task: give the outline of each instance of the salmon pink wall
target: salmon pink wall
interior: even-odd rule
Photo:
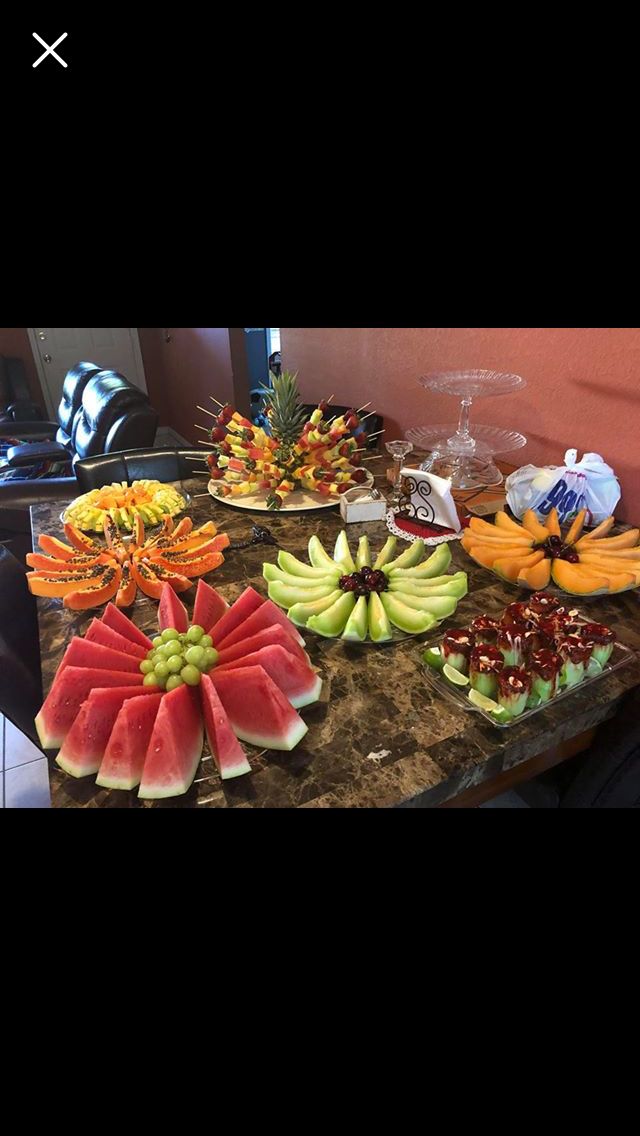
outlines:
[[[518,372],[528,380],[528,388],[517,394],[479,401],[473,409],[475,421],[519,430],[529,437],[528,448],[512,456],[514,463],[560,464],[568,448],[599,452],[614,466],[623,485],[623,502],[618,516],[640,519],[640,464],[638,460],[638,428],[640,424],[640,328],[281,328],[284,366],[299,371],[305,402],[336,394],[336,402],[359,406],[372,399],[373,408],[386,416],[387,439],[402,436],[410,426],[452,421],[456,416],[455,400],[424,391],[417,383],[420,376],[429,372],[477,367]]]
[[[198,437],[205,438],[204,433],[195,429],[194,423],[207,421],[206,416],[195,409],[197,404],[216,410],[208,396],[213,395],[222,401],[233,401],[233,379],[228,328],[170,328],[171,342],[166,343],[165,328],[138,328],[150,400],[160,414],[160,424],[171,427],[187,441],[193,444]]]
[[[25,365],[28,383],[32,399],[37,404],[44,410],[45,406],[40,383],[27,333],[27,328],[0,328],[0,355],[22,359]]]

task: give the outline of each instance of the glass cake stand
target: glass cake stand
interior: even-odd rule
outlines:
[[[406,433],[416,449],[430,452],[430,456],[421,469],[451,481],[454,489],[470,489],[500,485],[504,479],[493,460],[497,455],[523,448],[527,443],[527,438],[518,432],[489,426],[470,426],[471,408],[475,399],[507,394],[526,387],[526,380],[518,375],[482,370],[431,374],[419,380],[424,389],[457,397],[462,402],[459,424],[439,424],[434,426],[413,428]]]

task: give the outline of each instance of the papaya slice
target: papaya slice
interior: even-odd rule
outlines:
[[[90,586],[101,583],[107,574],[114,571],[112,566],[98,565],[86,572],[76,573],[62,573],[32,572],[27,575],[27,580],[30,591],[35,597],[62,598],[85,586]]]
[[[169,560],[162,557],[152,562],[154,572],[157,565],[171,572],[175,572],[189,579],[194,579],[200,576],[205,575],[219,568],[225,562],[222,554],[218,552],[213,552],[205,556],[197,559],[181,558],[176,558]]]
[[[525,514],[523,518],[523,526],[534,538],[537,543],[545,543],[549,537],[549,533],[546,528],[538,520],[534,511],[530,509]]]
[[[528,535],[522,524],[513,519],[504,510],[496,513],[495,524],[496,529],[509,535],[518,535],[526,537]]]
[[[193,529],[193,522],[189,517],[185,517],[172,532],[173,540],[175,542],[189,536]]]
[[[116,559],[122,564],[129,558],[129,552],[120,535],[119,529],[111,517],[107,515],[104,519],[103,526],[108,548]]]
[[[131,562],[131,571],[132,577],[139,589],[146,595],[155,600],[160,600],[164,584],[158,577],[155,572],[146,561],[134,561]]]
[[[120,564],[115,564],[106,570],[102,580],[93,584],[65,595],[64,604],[66,609],[76,611],[87,610],[101,606],[114,598],[118,593],[122,578],[122,570]]]
[[[173,519],[170,515],[166,515],[163,522],[162,534],[165,536],[169,536],[173,533],[175,528],[175,524]]]
[[[103,553],[104,549],[95,541],[91,538],[83,533],[72,524],[66,523],[64,526],[64,531],[68,541],[76,550],[84,555],[92,555],[96,556]]]
[[[140,513],[138,513],[135,518],[133,534],[133,540],[136,547],[142,547],[145,542],[145,528],[144,521]]]
[[[554,507],[551,511],[547,520],[546,528],[549,535],[553,535],[558,537],[562,537],[562,533],[559,518],[558,510]]]
[[[78,550],[71,546],[65,544],[56,538],[44,534],[39,537],[38,543],[42,551],[49,556],[62,560],[68,561],[74,558],[78,555]]]
[[[154,563],[153,566],[153,571],[162,584],[169,584],[172,589],[179,595],[193,587],[192,581],[187,577],[168,570]]]
[[[93,567],[97,564],[110,564],[110,558],[104,554],[99,557],[87,557],[77,556],[67,560],[59,559],[38,553],[29,553],[26,557],[26,565],[34,570],[52,574],[59,572],[79,572]]]
[[[566,537],[565,542],[569,547],[577,543],[582,534],[587,515],[587,510],[583,509],[576,517]]]
[[[551,569],[552,563],[549,559],[545,559],[533,568],[521,569],[517,579],[517,583],[534,591],[543,591],[549,586],[551,578]]]
[[[186,562],[194,560],[200,560],[214,553],[220,553],[230,545],[230,540],[226,534],[210,539],[205,543],[183,553],[172,548],[165,550],[157,550],[151,553],[150,559],[155,562],[161,559],[173,562],[177,560]]]
[[[592,535],[587,535],[580,540],[576,545],[578,551],[584,549],[589,551],[594,550],[611,551],[626,550],[635,548],[639,554],[640,529],[633,529],[614,537],[602,538],[595,540]]]
[[[122,567],[122,579],[117,593],[116,604],[118,608],[123,609],[131,607],[135,601],[137,593],[137,585],[132,575],[130,562],[126,562]]]
[[[575,595],[590,595],[609,592],[609,579],[589,571],[586,566],[556,559],[552,566],[552,576],[556,584],[565,592]]]
[[[615,524],[615,518],[612,516],[603,521],[597,528],[590,532],[585,534],[584,539],[597,540],[607,537],[611,531]]]
[[[507,559],[499,559],[494,562],[493,571],[509,582],[516,583],[522,571],[535,568],[546,559],[545,554],[542,550],[525,557],[520,556]]]

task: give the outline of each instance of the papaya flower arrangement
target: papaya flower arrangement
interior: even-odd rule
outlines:
[[[128,608],[134,603],[138,591],[158,601],[166,584],[179,594],[189,590],[196,579],[218,569],[224,562],[223,551],[231,544],[227,533],[219,534],[215,525],[210,522],[195,530],[190,518],[185,518],[175,527],[172,517],[166,517],[162,528],[155,537],[148,539],[142,517],[137,515],[131,540],[123,540],[114,521],[107,515],[103,520],[106,548],[67,522],[64,527],[68,544],[49,535],[39,537],[41,552],[27,554],[27,565],[33,570],[26,575],[29,588],[34,596],[62,598],[66,609],[77,611],[95,608],[114,600],[118,608]]]
[[[337,497],[353,487],[366,483],[371,475],[359,465],[358,456],[366,448],[367,436],[359,412],[352,410],[345,415],[330,417],[330,402],[322,402],[309,418],[301,404],[296,375],[285,372],[281,377],[272,376],[273,388],[263,388],[271,432],[253,424],[228,405],[222,406],[212,429],[207,430],[212,451],[207,460],[215,495],[224,500],[266,493],[267,508],[274,511],[282,509],[292,494],[301,489],[316,493],[325,498]]]

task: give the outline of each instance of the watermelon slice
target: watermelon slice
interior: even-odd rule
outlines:
[[[274,625],[269,627],[250,638],[244,639],[232,646],[222,648],[219,652],[218,665],[223,666],[269,646],[278,645],[309,666],[309,658],[306,653],[287,633],[280,625]]]
[[[148,651],[137,643],[131,641],[109,627],[100,620],[94,618],[85,636],[85,641],[93,642],[131,656],[141,661],[147,658]]]
[[[178,597],[176,593],[169,584],[165,584],[162,591],[158,615],[158,623],[161,632],[168,629],[173,629],[182,634],[187,632],[189,627],[189,618],[187,610]]]
[[[287,698],[293,707],[297,709],[316,703],[320,698],[322,691],[322,680],[306,660],[300,660],[280,646],[273,645],[264,648],[243,658],[216,668],[216,675],[221,672],[239,671],[248,667],[262,667]]]
[[[70,730],[56,759],[57,764],[67,773],[76,778],[81,778],[98,772],[114,726],[126,700],[140,697],[144,692],[144,702],[153,691],[149,688],[144,688],[142,693],[137,687],[121,687],[109,689],[94,689],[83,704]]]
[[[204,736],[200,703],[197,692],[194,688],[184,685],[164,696],[157,717],[145,760],[139,795],[143,799],[163,799],[186,794],[193,783],[202,755]]]
[[[201,698],[207,737],[211,752],[223,780],[228,780],[243,776],[252,771],[246,755],[234,733],[216,690],[209,676],[204,675],[201,684]]]
[[[96,781],[97,785],[106,788],[122,790],[132,790],[140,784],[146,756],[162,700],[165,695],[152,693],[150,697],[138,697],[140,691],[135,691],[136,697],[131,697],[122,707],[112,730]]]
[[[68,666],[55,680],[35,723],[39,738],[43,749],[60,749],[82,706],[94,688],[142,687],[144,677],[140,674],[126,674],[121,671],[112,671]]]
[[[235,671],[213,671],[211,678],[234,731],[241,740],[261,748],[291,752],[308,732],[308,727],[263,668],[257,666]]]
[[[270,626],[279,625],[288,633],[293,642],[303,647],[305,646],[305,641],[294,625],[283,611],[271,601],[267,600],[253,614],[222,640],[220,640],[219,646],[225,650],[246,638],[252,637]]]
[[[253,588],[249,587],[225,614],[212,630],[213,643],[216,648],[234,631],[242,624],[259,608],[266,602]]]
[[[198,583],[198,587],[192,621],[194,625],[201,626],[209,634],[229,609],[229,605],[219,593],[201,578]]]
[[[150,639],[119,609],[114,604],[110,603],[107,607],[102,618],[104,624],[120,634],[143,647],[148,652],[153,649],[153,645]]]
[[[66,667],[101,669],[112,671],[120,671],[124,673],[140,674],[140,660],[122,652],[77,637],[72,640],[65,653],[55,678],[60,676]]]

